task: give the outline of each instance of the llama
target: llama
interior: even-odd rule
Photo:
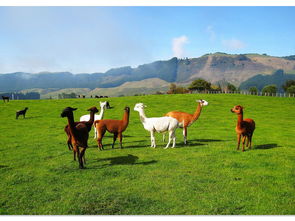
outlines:
[[[121,150],[123,148],[122,143],[122,134],[126,129],[129,123],[130,108],[129,107],[125,107],[124,110],[124,114],[122,120],[111,120],[113,119],[96,120],[94,123],[95,128],[96,126],[97,134],[97,140],[99,149],[102,150],[104,149],[102,144],[102,140],[105,133],[107,131],[110,133],[114,134],[112,147],[113,149],[116,140],[118,136],[120,141],[120,146]]]
[[[178,121],[174,118],[166,116],[165,117],[161,117],[147,118],[145,114],[144,109],[146,106],[142,103],[137,103],[134,108],[135,111],[139,112],[140,119],[143,125],[145,130],[149,131],[151,135],[151,147],[156,147],[155,136],[155,132],[162,133],[168,131],[169,131],[169,140],[165,148],[166,149],[168,148],[171,142],[173,139],[173,143],[172,148],[174,148],[176,139],[175,135],[175,131],[176,129],[179,125]]]
[[[23,118],[25,118],[26,113],[28,109],[28,107],[25,108],[25,109],[17,111],[16,114],[16,118],[17,120],[19,116],[22,115],[23,115]]]
[[[85,123],[87,127],[88,132],[90,132],[92,126],[94,121],[94,116],[98,111],[99,110],[95,107],[92,107],[87,110],[88,111],[90,111],[90,117],[87,122],[85,119],[85,121],[75,122],[75,126],[76,125],[81,122]],[[68,137],[67,143],[69,150],[73,149],[73,146],[71,140],[71,135],[69,125],[66,125],[64,129]],[[76,156],[77,152],[74,151],[74,160],[76,160]],[[85,156],[84,154],[83,158],[85,165],[86,163]]]
[[[73,145],[73,151],[77,153],[78,158],[79,162],[79,168],[82,169],[84,168],[83,161],[83,157],[88,146],[88,142],[87,144],[89,134],[87,126],[85,122],[81,122],[75,123],[74,121],[73,110],[74,112],[77,108],[66,107],[63,111],[62,110],[61,117],[67,117],[68,121],[68,125],[70,136],[71,141],[71,145]]]
[[[243,107],[239,105],[235,106],[231,109],[232,114],[233,113],[236,113],[238,117],[237,124],[235,129],[237,134],[237,150],[239,150],[241,137],[242,137],[242,150],[244,153],[244,146],[246,138],[247,138],[247,142],[246,146],[250,148],[248,149],[251,149],[252,142],[252,138],[255,128],[255,123],[253,119],[243,119]],[[250,143],[250,147],[249,145]]]
[[[165,116],[173,117],[173,118],[177,119],[179,123],[179,127],[184,129],[183,130],[184,144],[187,144],[187,128],[195,122],[199,117],[201,113],[202,109],[202,107],[208,105],[208,102],[204,100],[201,99],[196,101],[198,104],[197,108],[194,114],[190,114],[185,112],[175,111],[168,112]],[[163,135],[163,140],[165,140],[165,132]]]
[[[94,122],[95,120],[99,120],[103,119],[104,115],[104,112],[106,108],[107,103],[106,101],[104,102],[100,102],[100,107],[101,111],[100,111],[99,115],[95,115],[94,118]],[[80,121],[89,121],[90,117],[89,113],[88,115],[84,115],[80,117]],[[95,126],[94,128],[94,139],[98,138],[97,137],[97,132]]]
[[[2,96],[3,101],[5,104],[6,101],[9,102],[9,96]]]

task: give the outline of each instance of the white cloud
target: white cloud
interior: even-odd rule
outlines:
[[[213,26],[209,25],[206,27],[206,31],[209,35],[210,40],[213,41],[216,39],[216,34],[214,30]]]
[[[229,40],[224,40],[222,41],[223,47],[224,45],[227,49],[234,50],[242,49],[246,47],[246,44],[243,42],[237,39],[233,38]]]
[[[189,43],[188,38],[184,35],[176,38],[173,38],[172,42],[172,46],[173,56],[176,57],[181,58],[185,56],[185,52],[184,48],[185,44]]]

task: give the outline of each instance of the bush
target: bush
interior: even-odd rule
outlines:
[[[206,81],[203,79],[196,79],[198,80],[194,80],[190,85],[188,88],[190,90],[205,91],[210,90],[211,86],[211,83]]]
[[[277,86],[275,85],[269,85],[265,86],[262,90],[263,95],[266,94],[270,94],[271,95],[277,92]]]
[[[251,87],[247,90],[252,94],[257,94],[258,92],[258,91],[257,87],[253,86],[254,87]]]
[[[291,94],[295,94],[295,85],[293,85],[287,88],[287,93]]]

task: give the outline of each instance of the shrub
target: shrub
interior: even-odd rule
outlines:
[[[268,93],[267,94],[273,95],[272,94],[277,92],[277,86],[275,85],[269,85],[265,86],[262,90],[262,93],[264,94]]]

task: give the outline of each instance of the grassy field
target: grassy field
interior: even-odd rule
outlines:
[[[139,97],[108,98],[113,109],[106,110],[105,118],[121,119],[125,105],[131,106],[130,124],[124,134],[123,143],[124,149],[111,149],[112,138],[109,134],[103,139],[106,151],[99,151],[96,142],[93,138],[93,129],[90,133],[89,146],[86,152],[87,165],[85,170],[78,169],[78,163],[73,161],[73,156],[66,146],[66,136],[63,129],[67,121],[59,115],[66,106],[79,107],[75,114],[75,120],[87,113],[86,109],[94,105],[99,107],[98,99],[37,100],[13,101],[0,105],[0,214],[295,214],[295,98],[264,97],[237,95],[193,95],[156,95]],[[157,134],[157,149],[150,148],[150,137],[148,132],[144,130],[137,113],[133,109],[135,103],[142,102],[147,105],[146,113],[147,117],[160,116],[171,110],[180,110],[193,113],[196,107],[195,100],[203,98],[210,103],[204,108],[200,117],[188,130],[188,146],[183,145],[182,129],[177,130],[177,148],[164,150],[161,135]],[[256,120],[256,130],[253,137],[254,149],[246,152],[236,151],[236,137],[234,129],[238,117],[230,112],[230,108],[238,104],[245,106],[244,117]],[[29,106],[26,119],[15,120],[15,111]]]

